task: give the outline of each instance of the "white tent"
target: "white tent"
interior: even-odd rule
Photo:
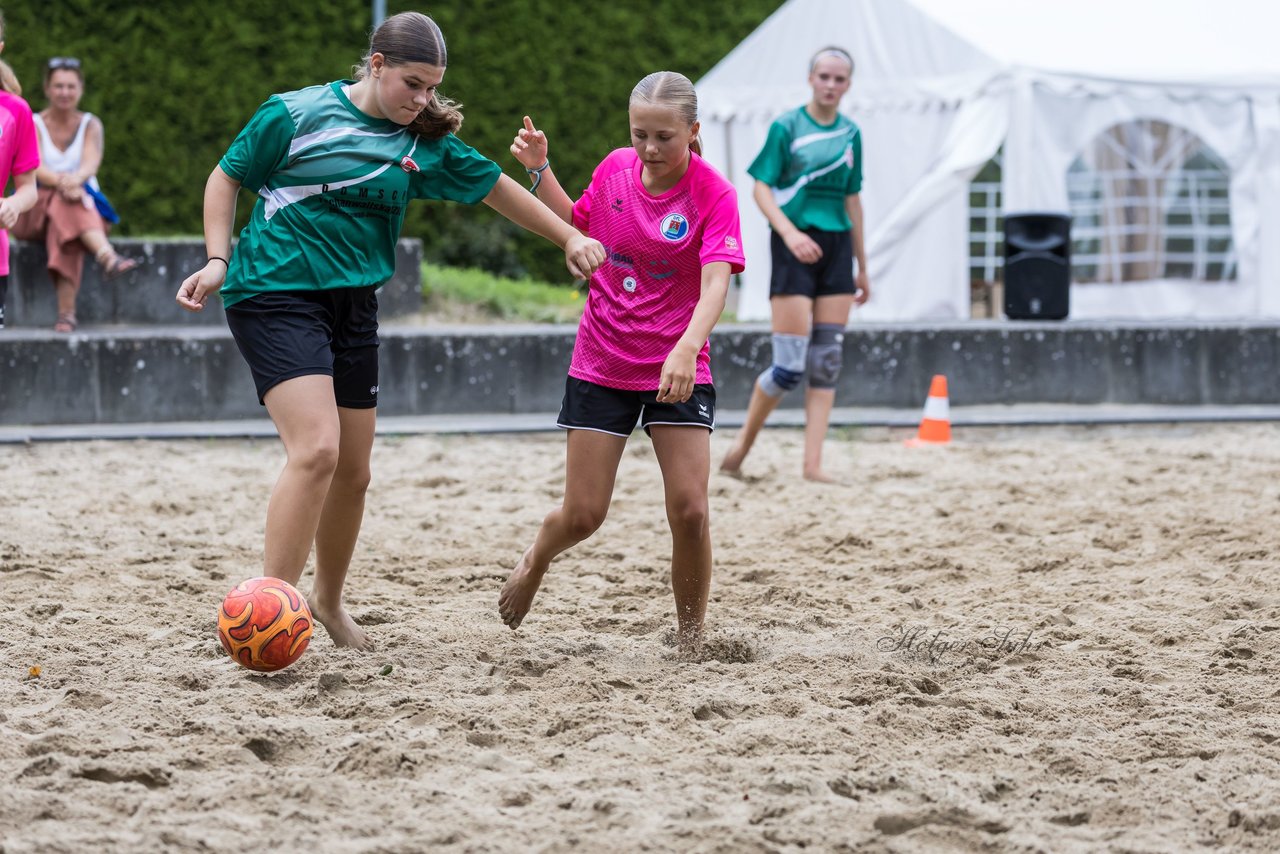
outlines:
[[[841,107],[862,128],[865,166],[862,192],[874,299],[858,312],[866,320],[956,319],[969,316],[969,181],[1002,148],[1003,211],[1071,213],[1067,184],[1068,167],[1107,129],[1136,120],[1155,120],[1187,131],[1215,153],[1229,172],[1230,229],[1235,274],[1220,281],[1167,278],[1071,286],[1072,318],[1280,318],[1280,7],[1271,0],[1072,0],[789,0],[698,83],[705,156],[734,181],[739,193],[749,270],[743,274],[738,316],[752,320],[768,316],[768,225],[751,200],[752,179],[745,173],[775,116],[808,100],[807,60],[818,48],[833,44],[849,49],[858,63],[852,86]]]

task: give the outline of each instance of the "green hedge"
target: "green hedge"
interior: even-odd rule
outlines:
[[[118,233],[157,235],[200,233],[202,191],[208,173],[252,112],[270,94],[347,76],[367,46],[372,5],[366,0],[227,0],[210,4],[173,0],[11,0],[1,3],[7,20],[5,58],[14,68],[34,109],[45,106],[40,74],[48,56],[80,56],[88,78],[83,107],[104,118],[107,149],[100,180],[123,217]],[[459,135],[523,183],[525,175],[506,149],[526,112],[548,133],[557,173],[572,193],[583,188],[593,167],[610,149],[627,144],[626,99],[636,80],[653,70],[673,69],[697,80],[780,5],[781,0],[660,0],[614,3],[603,0],[455,1],[430,4],[391,3],[388,14],[416,7],[433,15],[449,40],[450,66],[441,91],[464,104],[465,123]],[[411,207],[404,234],[422,237],[431,260],[568,282],[560,253],[484,208],[422,203]],[[244,223],[253,200],[244,193],[238,210],[238,227]]]

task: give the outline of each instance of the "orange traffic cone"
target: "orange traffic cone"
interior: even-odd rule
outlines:
[[[951,436],[947,382],[945,375],[935,375],[932,379],[928,395],[924,407],[923,414],[916,437],[905,442],[909,446],[918,446],[928,444],[945,444],[950,442]]]

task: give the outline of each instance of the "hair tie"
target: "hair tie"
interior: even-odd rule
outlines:
[[[543,174],[549,167],[549,159],[540,166],[532,169],[526,167],[525,171],[534,178],[530,187],[530,191],[535,193],[542,180]]]

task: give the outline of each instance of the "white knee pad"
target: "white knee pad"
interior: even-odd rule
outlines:
[[[816,389],[834,389],[842,368],[844,327],[837,324],[814,324],[808,354],[809,387]]]
[[[799,385],[803,378],[809,341],[807,336],[781,333],[773,333],[772,338],[772,365],[759,375],[757,382],[762,391],[771,397],[780,397]]]

